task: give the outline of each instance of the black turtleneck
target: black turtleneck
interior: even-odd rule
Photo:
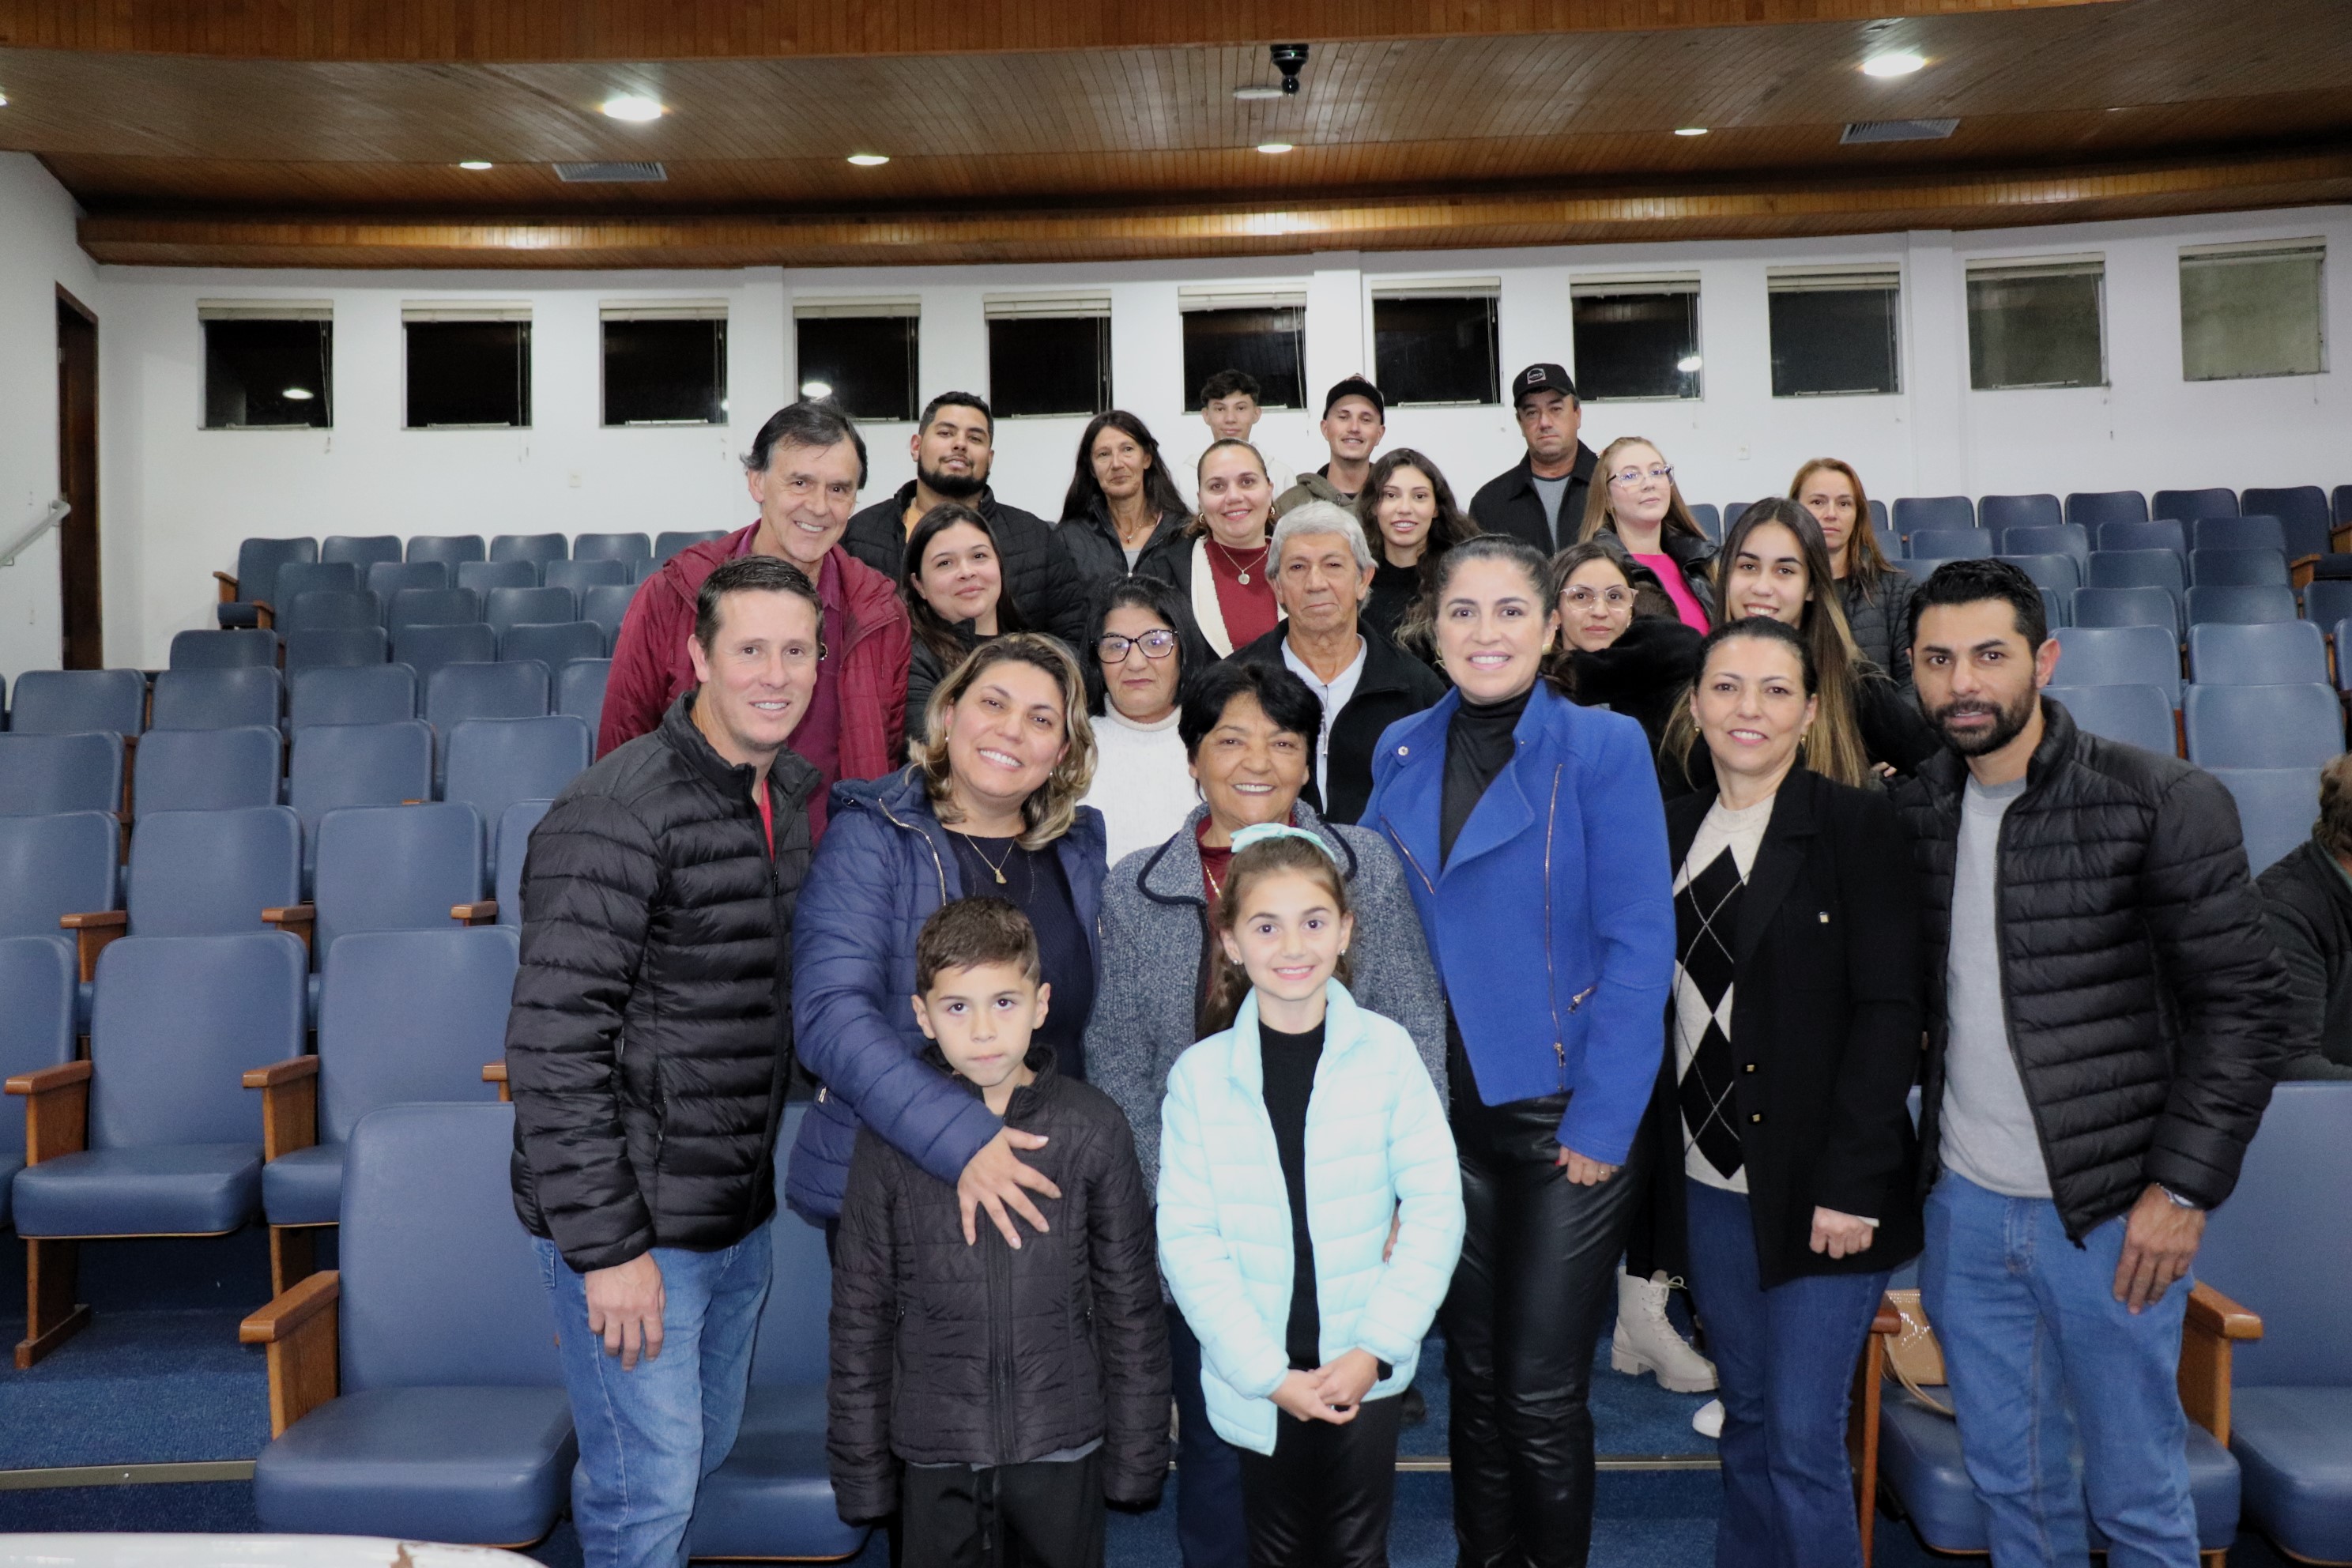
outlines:
[[[1515,731],[1531,694],[1532,687],[1517,695],[1492,704],[1476,704],[1465,698],[1449,722],[1442,797],[1440,852],[1441,866],[1447,859],[1462,829],[1482,795],[1516,752]]]

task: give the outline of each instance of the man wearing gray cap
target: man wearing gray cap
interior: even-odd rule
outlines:
[[[1517,465],[1482,486],[1470,502],[1470,515],[1485,532],[1516,535],[1548,554],[1574,542],[1584,514],[1588,491],[1597,460],[1595,453],[1580,440],[1580,405],[1573,381],[1564,367],[1554,363],[1535,363],[1521,371],[1510,385],[1515,412],[1528,450]]]

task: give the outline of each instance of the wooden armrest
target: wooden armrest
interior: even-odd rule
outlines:
[[[127,927],[127,910],[99,910],[61,914],[59,918],[59,924],[62,929],[72,931],[98,930],[112,928],[120,930]]]
[[[2331,552],[2339,553],[2352,551],[2352,520],[2332,525],[2329,535],[2329,547]]]
[[[308,1275],[239,1324],[240,1343],[267,1345],[270,1411],[273,1436],[279,1436],[311,1410],[335,1397],[339,1391],[338,1341],[339,1271],[329,1270]]]
[[[8,1077],[5,1082],[5,1092],[12,1095],[33,1097],[47,1094],[69,1086],[87,1083],[92,1076],[95,1067],[90,1059],[85,1058]]]
[[[320,1059],[311,1054],[281,1060],[260,1068],[247,1069],[242,1076],[242,1086],[247,1089],[272,1089],[300,1079],[317,1078]]]
[[[2263,1331],[2259,1317],[2201,1281],[2194,1287],[2188,1300],[2176,1382],[2185,1414],[2226,1446],[2230,1438],[2233,1341],[2260,1339]]]
[[[263,922],[289,931],[299,936],[307,947],[311,943],[316,906],[307,903],[290,906],[265,909],[260,912]]]
[[[317,1081],[320,1058],[308,1054],[243,1073],[243,1087],[263,1090],[264,1161],[270,1161],[317,1143]]]
[[[1871,1334],[1891,1338],[1898,1334],[1901,1329],[1900,1314],[1892,1303],[1883,1297],[1868,1330]]]
[[[511,1097],[507,1063],[503,1060],[484,1064],[480,1073],[484,1082],[496,1084],[499,1088],[499,1097],[501,1103],[510,1102]]]
[[[2202,1281],[2196,1283],[2187,1303],[2186,1328],[2231,1341],[2251,1341],[2262,1339],[2264,1328],[2258,1315]]]
[[[218,585],[219,603],[233,603],[238,599],[239,578],[228,574],[216,571],[212,574]]]
[[[2315,553],[2297,558],[2289,563],[2291,586],[2299,593],[2315,579],[2319,558]]]
[[[127,933],[127,912],[120,910],[62,914],[59,918],[60,928],[75,932],[79,979],[84,983],[93,982],[99,955],[115,939]]]
[[[466,926],[475,926],[495,923],[499,907],[497,900],[489,900],[452,905],[450,910],[452,919]]]

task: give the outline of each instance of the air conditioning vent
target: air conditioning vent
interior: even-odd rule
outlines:
[[[1853,122],[1846,123],[1840,139],[1842,143],[1849,144],[1939,140],[1951,137],[1959,123],[1958,119],[1914,119]]]
[[[560,179],[567,183],[644,183],[667,181],[666,170],[661,163],[648,161],[557,163],[553,166]]]

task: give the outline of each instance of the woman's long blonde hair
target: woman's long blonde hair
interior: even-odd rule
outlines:
[[[1023,848],[1035,850],[1052,844],[1071,829],[1077,805],[1090,787],[1096,764],[1096,745],[1087,711],[1087,691],[1081,668],[1057,640],[1036,633],[1012,633],[974,648],[935,689],[925,713],[925,740],[911,749],[912,763],[920,770],[934,811],[942,822],[954,822],[946,711],[962,699],[983,671],[1001,662],[1023,662],[1045,671],[1055,680],[1062,699],[1066,749],[1046,779],[1022,805],[1025,829],[1018,840]]]
[[[1594,481],[1588,486],[1584,516],[1577,536],[1577,542],[1587,542],[1601,531],[1620,532],[1609,498],[1608,478],[1619,451],[1633,445],[1645,446],[1664,458],[1663,450],[1646,437],[1627,435],[1610,443],[1600,455],[1594,471]],[[1660,523],[1662,536],[1678,531],[1706,543],[1708,539],[1680,493],[1678,484],[1669,479],[1669,509]]]

